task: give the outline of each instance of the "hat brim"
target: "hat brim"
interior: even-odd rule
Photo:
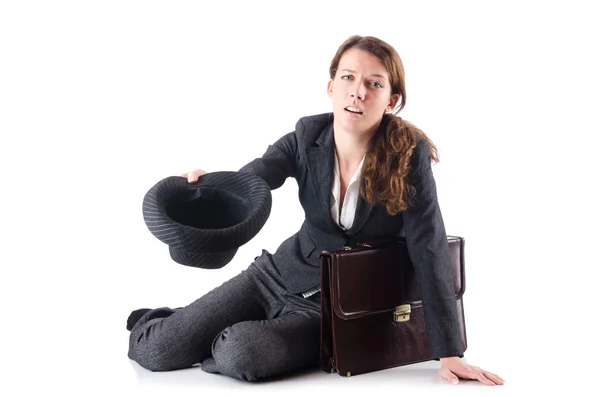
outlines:
[[[221,252],[189,252],[181,250],[178,250],[170,246],[169,251],[172,260],[181,265],[206,269],[219,269],[230,263],[237,251],[237,249]]]

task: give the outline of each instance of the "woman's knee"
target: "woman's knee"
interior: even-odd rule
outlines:
[[[130,340],[128,357],[136,362],[141,366],[151,371],[167,371],[189,367],[194,363],[190,364],[182,359],[184,357],[179,357],[171,341],[167,338],[161,338],[153,334],[153,328],[151,324],[130,335]]]
[[[273,335],[267,335],[257,332],[255,328],[246,323],[239,323],[225,329],[213,340],[212,353],[216,366],[221,374],[248,381],[254,381],[262,379],[272,375],[270,369],[274,360],[271,356],[271,351],[278,355],[285,354],[285,344],[276,342],[277,336]],[[269,339],[268,348],[263,344],[265,337]],[[278,345],[282,349],[277,349]]]

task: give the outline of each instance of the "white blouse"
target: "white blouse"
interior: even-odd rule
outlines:
[[[333,220],[337,224],[344,230],[351,228],[354,220],[359,194],[361,170],[366,156],[366,153],[361,161],[355,173],[352,177],[347,188],[342,205],[341,214],[340,213],[340,191],[341,187],[339,165],[337,155],[334,150],[335,160],[335,172],[331,195],[331,205],[330,212]]]

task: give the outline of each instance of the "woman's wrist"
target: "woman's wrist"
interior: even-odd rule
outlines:
[[[443,363],[451,361],[456,359],[460,359],[460,357],[456,356],[453,356],[449,357],[442,357],[439,359],[441,363]]]

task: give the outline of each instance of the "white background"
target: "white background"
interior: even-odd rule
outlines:
[[[503,393],[517,396],[540,390],[576,391],[597,388],[598,332],[591,324],[598,314],[598,175],[597,152],[599,89],[598,14],[592,1],[446,2],[419,1],[171,2],[121,1],[5,1],[0,4],[0,110],[1,242],[0,388],[12,389],[9,395],[55,392],[80,395],[133,394],[205,395],[209,392],[265,395],[363,392],[461,394]],[[273,253],[281,241],[298,230],[303,218],[293,179],[273,193],[273,207],[267,224],[224,269],[211,271],[184,267],[169,260],[168,247],[151,235],[143,221],[141,207],[144,194],[157,180],[198,167],[211,171],[236,170],[264,152],[269,144],[293,129],[298,117],[332,110],[326,91],[329,63],[339,45],[352,34],[375,35],[395,46],[406,68],[407,105],[401,116],[426,131],[440,151],[441,162],[433,167],[448,234],[466,237],[467,290],[464,295],[468,338],[467,361],[503,376],[507,383],[503,388],[486,388],[470,381],[453,386],[437,379],[435,361],[346,379],[317,371],[257,386],[202,372],[199,368],[168,373],[150,373],[128,359],[125,319],[135,307],[183,306],[246,268],[263,247]]]

